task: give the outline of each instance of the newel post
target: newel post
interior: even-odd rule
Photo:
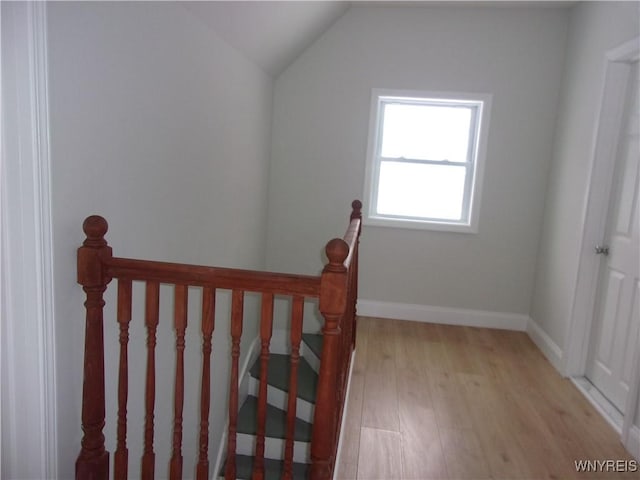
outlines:
[[[347,300],[347,270],[344,265],[350,249],[343,239],[333,239],[326,245],[326,252],[329,262],[325,267],[321,276],[319,309],[325,320],[322,331],[323,335],[323,344],[314,417],[311,450],[311,469],[310,476],[311,480],[326,480],[331,478],[333,469],[337,424],[339,416],[337,393],[338,366],[341,342],[341,332],[340,321],[345,311]]]
[[[77,258],[78,280],[86,294],[86,312],[84,363],[82,417],[83,436],[79,455],[76,461],[76,479],[107,480],[109,472],[109,454],[105,449],[103,429],[105,422],[104,344],[103,339],[103,294],[110,280],[106,275],[103,261],[112,257],[112,250],[104,238],[108,228],[106,220],[99,216],[90,216],[83,222],[83,230],[86,236],[83,246],[79,248]]]

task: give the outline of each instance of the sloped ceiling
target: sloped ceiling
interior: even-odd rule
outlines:
[[[340,1],[198,1],[179,3],[197,16],[225,40],[244,54],[269,74],[277,76],[323,33],[349,8],[350,2]]]
[[[192,1],[178,2],[184,7],[203,21],[221,37],[268,73],[276,77],[352,6],[410,7],[421,6],[457,6],[525,8],[569,8],[580,1],[547,0],[529,1],[525,0],[513,1],[506,0],[490,1],[451,0],[375,1],[273,1],[269,0],[257,1],[235,0],[237,1]]]

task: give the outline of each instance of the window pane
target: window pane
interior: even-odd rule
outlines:
[[[381,156],[388,158],[405,158],[427,160],[448,160],[452,162],[467,162],[467,157],[472,107],[461,107],[430,105],[384,104],[384,113],[382,130]]]
[[[406,163],[383,161],[380,166],[380,176],[378,194],[377,213],[381,215],[391,215],[415,217],[425,217],[431,219],[454,220],[462,220],[462,214],[466,171],[466,167],[460,166]]]

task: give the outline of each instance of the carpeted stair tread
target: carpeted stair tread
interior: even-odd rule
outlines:
[[[302,336],[304,342],[312,351],[316,356],[319,360],[321,358],[322,346],[322,342],[323,338],[321,334],[312,334],[304,333]]]
[[[273,386],[281,390],[288,392],[289,388],[290,368],[290,355],[271,354],[269,358],[268,367],[268,384]],[[311,403],[315,403],[316,395],[317,381],[318,375],[312,368],[304,358],[300,357],[298,369],[298,377],[297,396]],[[258,359],[251,368],[250,373],[256,379],[260,379],[260,359]]]
[[[236,455],[236,479],[251,479],[254,457],[242,455]],[[265,470],[265,480],[281,480],[284,465],[284,461],[265,458],[264,462]],[[308,464],[293,463],[292,474],[293,480],[307,480]],[[224,465],[221,473],[221,477],[224,477]]]
[[[238,433],[255,435],[257,428],[257,419],[258,399],[253,396],[248,396],[241,408],[238,415]],[[284,439],[286,436],[286,412],[268,404],[267,403],[265,431],[266,437]],[[311,442],[312,425],[297,418],[296,419],[294,440],[304,442]]]

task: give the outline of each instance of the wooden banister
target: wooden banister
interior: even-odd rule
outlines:
[[[338,439],[351,352],[355,346],[355,306],[357,298],[357,277],[359,236],[361,232],[361,201],[355,200],[352,204],[349,226],[343,239],[332,239],[325,248],[328,261],[321,275],[319,309],[325,321],[322,331],[323,335],[323,342],[312,436],[310,480],[328,480],[332,478]]]
[[[208,459],[212,343],[215,321],[215,300],[218,289],[231,291],[230,339],[231,345],[227,446],[225,479],[236,479],[236,449],[239,403],[239,367],[245,292],[258,292],[262,299],[260,322],[260,382],[258,388],[257,433],[253,479],[264,479],[265,436],[269,347],[273,325],[274,295],[285,295],[292,298],[290,383],[286,420],[284,478],[292,478],[295,437],[297,374],[299,363],[305,298],[319,298],[319,308],[324,319],[322,348],[312,435],[310,478],[314,480],[329,480],[333,472],[351,353],[355,344],[355,312],[357,295],[358,247],[361,228],[361,203],[356,200],[352,204],[349,226],[343,239],[330,240],[325,249],[328,260],[320,276],[298,275],[141,260],[114,257],[104,237],[108,228],[107,222],[100,216],[89,216],[82,225],[86,238],[78,251],[78,280],[86,294],[86,318],[82,418],[83,435],[80,452],[76,462],[76,479],[106,480],[109,475],[109,454],[106,450],[103,430],[105,422],[105,388],[103,322],[103,295],[112,277],[118,280],[117,320],[119,327],[119,360],[117,384],[117,424],[114,474],[117,479],[126,479],[128,474],[127,422],[129,344],[129,329],[132,318],[132,282],[139,281],[146,283],[144,323],[147,331],[146,352],[147,361],[144,385],[144,443],[140,477],[152,480],[155,474],[154,425],[156,389],[156,342],[160,320],[160,284],[174,285],[174,318],[176,358],[172,449],[168,474],[172,480],[180,479],[183,474],[182,442],[185,387],[185,334],[187,327],[188,290],[192,287],[202,288],[202,308],[201,317],[202,353],[198,457],[195,471],[197,480],[208,480],[210,476]]]
[[[355,349],[356,344],[357,324],[357,312],[356,307],[358,295],[359,261],[359,248],[360,236],[362,229],[362,203],[358,200],[354,200],[352,203],[352,212],[350,216],[351,224],[355,221],[358,223],[358,227],[357,234],[354,245],[351,248],[354,253],[354,260],[351,266],[352,274],[351,283],[349,288],[350,294],[350,300],[352,304],[352,312],[351,316],[352,322],[351,345],[351,350]]]

